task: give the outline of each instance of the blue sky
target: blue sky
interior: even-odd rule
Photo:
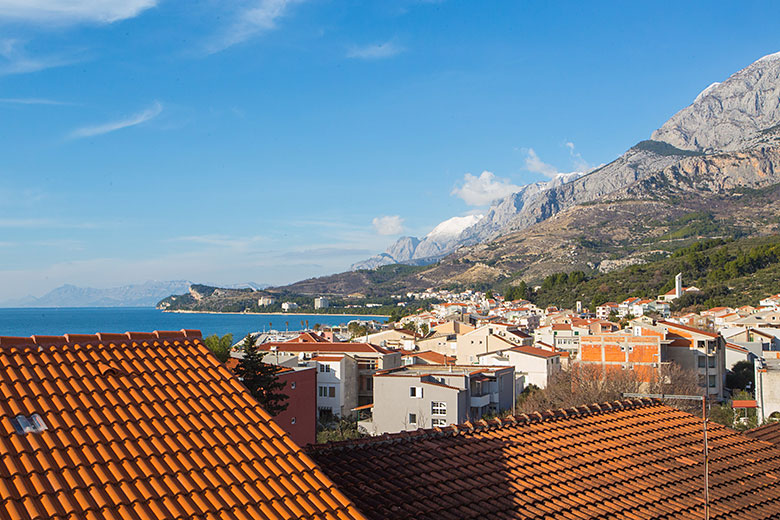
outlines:
[[[486,193],[611,161],[693,100],[699,91],[780,47],[776,23],[780,16],[780,2],[591,2],[252,0],[0,0],[0,281],[0,300],[41,294],[63,283],[104,287],[155,279],[182,279],[223,284],[252,281],[278,284],[338,271],[387,247],[401,234],[423,235],[444,219],[485,208]]]

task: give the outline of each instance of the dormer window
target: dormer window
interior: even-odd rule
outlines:
[[[11,420],[17,434],[39,433],[48,429],[48,427],[40,416],[36,413],[27,418],[23,415],[18,415]]]

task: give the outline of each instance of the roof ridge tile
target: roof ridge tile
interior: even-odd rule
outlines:
[[[604,414],[616,411],[647,407],[661,406],[662,402],[658,399],[652,398],[636,398],[599,403],[566,409],[557,409],[527,414],[510,415],[504,418],[492,419],[488,421],[482,419],[474,423],[467,421],[458,425],[453,424],[443,428],[418,429],[413,432],[385,433],[379,436],[343,441],[332,441],[327,443],[311,445],[307,447],[306,451],[316,453],[331,450],[340,450],[348,448],[359,448],[379,444],[406,442],[424,437],[432,438],[441,436],[477,433],[486,430],[508,428],[541,422],[589,417],[595,414]]]

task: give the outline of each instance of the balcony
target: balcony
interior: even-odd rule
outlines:
[[[481,408],[487,406],[491,401],[491,394],[487,393],[488,394],[476,395],[472,395],[470,402],[470,407],[475,408]]]

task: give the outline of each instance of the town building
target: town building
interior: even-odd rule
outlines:
[[[314,300],[314,309],[318,310],[320,309],[324,309],[329,307],[329,299],[325,297],[316,297]]]
[[[276,298],[272,296],[268,295],[263,295],[265,296],[261,296],[258,300],[258,305],[262,307],[262,306],[266,306],[273,305],[276,303]]]
[[[416,430],[420,428],[442,427],[480,419],[487,413],[495,414],[513,408],[515,395],[513,391],[514,371],[512,367],[485,367],[441,365],[413,365],[380,372],[374,376],[374,401],[369,414],[367,409],[363,410],[363,418],[359,423],[360,429],[372,435],[379,435],[384,433]]]
[[[373,375],[379,370],[385,370],[401,366],[401,352],[391,351],[378,346],[365,343],[285,342],[281,343],[264,343],[257,348],[268,352],[264,358],[265,362],[285,366],[314,366],[317,370],[317,405],[319,416],[324,419],[330,415],[341,417],[351,416],[353,408],[373,403]],[[235,356],[241,356],[239,351]]]
[[[533,385],[539,388],[545,388],[550,381],[556,374],[560,373],[562,368],[560,352],[554,352],[531,346],[524,345],[508,347],[504,350],[478,355],[480,365],[495,366],[510,366],[514,367],[516,379],[515,393],[519,394],[524,390],[526,385]]]
[[[511,346],[528,345],[532,344],[532,337],[520,330],[516,325],[496,322],[484,325],[464,334],[458,335],[456,341],[457,345],[456,353],[458,364],[464,365],[473,364],[479,364],[478,355],[503,350]]]
[[[283,302],[281,305],[282,310],[285,312],[289,312],[298,309],[298,304],[294,302]]]
[[[770,419],[780,419],[780,353],[772,353],[776,354],[759,360],[754,364],[755,378],[755,394],[757,405],[757,416],[762,423]]]

